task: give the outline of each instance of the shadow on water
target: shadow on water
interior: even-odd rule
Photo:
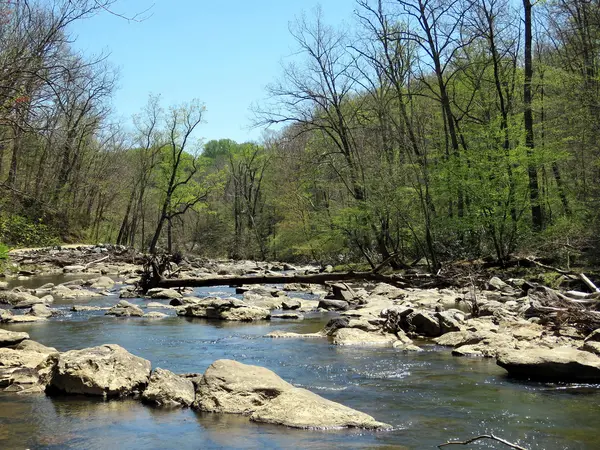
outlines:
[[[364,449],[427,449],[451,439],[463,439],[485,433],[493,433],[532,449],[600,449],[597,418],[600,413],[600,389],[596,386],[552,385],[511,380],[492,360],[452,357],[449,350],[429,345],[420,353],[405,353],[389,348],[352,348],[332,346],[327,339],[271,339],[262,337],[272,331],[314,332],[323,327],[329,316],[311,315],[304,321],[284,322],[233,323],[176,317],[172,310],[164,310],[172,316],[159,320],[112,318],[99,313],[76,313],[44,323],[4,326],[8,329],[28,332],[33,339],[63,351],[109,343],[119,344],[135,354],[150,360],[153,365],[181,373],[202,372],[216,359],[228,358],[269,368],[291,383],[311,390],[327,398],[360,410],[394,426],[394,431],[380,433],[350,430],[328,432],[296,430],[250,422],[246,417],[199,413],[189,410],[162,410],[145,406],[134,400],[104,401],[80,397],[0,396],[0,448],[96,449],[127,448],[328,449],[338,447]],[[90,304],[115,304],[115,296],[90,300]],[[489,441],[476,446],[480,448],[503,448]]]

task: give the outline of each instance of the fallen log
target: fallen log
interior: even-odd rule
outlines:
[[[234,286],[264,284],[290,284],[294,283],[309,284],[326,284],[331,282],[350,281],[361,281],[384,282],[401,288],[418,287],[448,287],[453,285],[451,280],[441,277],[433,277],[422,280],[409,280],[399,275],[386,275],[370,272],[345,272],[341,273],[324,273],[305,275],[296,274],[290,275],[264,275],[242,276],[225,276],[209,278],[166,278],[162,276],[148,277],[146,285],[140,286],[146,291],[151,288],[209,287],[220,286]]]

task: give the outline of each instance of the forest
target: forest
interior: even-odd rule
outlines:
[[[593,262],[600,248],[600,72],[600,0],[511,1],[507,0],[356,0],[354,21],[346,25],[315,9],[289,22],[296,45],[295,58],[283,61],[280,76],[268,85],[264,99],[252,106],[255,126],[266,128],[260,141],[239,143],[227,138],[203,142],[200,137],[211,107],[194,98],[180,105],[164,105],[159,95],[151,95],[129,128],[116,120],[111,104],[119,78],[107,55],[88,56],[75,51],[69,25],[107,11],[114,0],[0,1],[0,248],[43,246],[67,242],[102,242],[131,246],[148,252],[182,252],[217,258],[318,262],[338,266],[354,264],[374,268],[386,260],[397,270],[421,263],[435,271],[448,261],[482,258],[503,264],[522,254],[542,255],[567,267],[582,260]]]

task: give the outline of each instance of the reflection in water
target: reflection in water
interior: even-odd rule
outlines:
[[[147,449],[180,448],[328,449],[337,447],[371,449],[433,448],[447,440],[492,432],[533,449],[600,449],[600,437],[597,432],[597,418],[600,411],[600,393],[597,387],[552,385],[516,382],[506,378],[493,361],[452,357],[449,351],[430,345],[425,346],[426,351],[418,354],[408,354],[388,349],[334,347],[325,339],[297,340],[263,338],[270,331],[314,332],[322,327],[328,317],[310,315],[302,322],[262,322],[247,324],[177,318],[172,310],[165,310],[171,317],[161,320],[129,319],[106,317],[102,313],[76,313],[41,324],[22,324],[5,328],[28,332],[31,338],[63,351],[114,342],[161,367],[177,372],[203,372],[215,359],[228,358],[273,369],[285,379],[330,399],[358,409],[394,426],[394,431],[377,433],[352,430],[326,432],[296,430],[250,422],[247,417],[197,413],[191,410],[163,410],[144,406],[135,400],[105,401],[82,397],[0,396],[0,448],[99,449],[143,448]],[[88,304],[103,306],[116,303],[116,296],[91,299]],[[58,305],[67,315],[70,304],[65,302]],[[232,295],[234,290],[223,288],[226,295]],[[206,295],[209,290],[198,290],[199,295]],[[486,448],[501,448],[487,442]]]

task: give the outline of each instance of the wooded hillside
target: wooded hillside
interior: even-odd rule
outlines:
[[[544,254],[569,265],[581,259],[592,260],[599,250],[600,152],[600,2],[595,0],[556,0],[540,3],[499,0],[357,0],[355,22],[343,25],[322,16],[318,10],[297,19],[289,26],[299,52],[283,65],[280,78],[269,85],[265,101],[253,107],[257,126],[272,126],[260,142],[237,143],[227,139],[200,143],[205,109],[198,100],[166,108],[155,96],[135,118],[133,131],[114,122],[110,104],[117,79],[106,57],[80,55],[72,49],[69,24],[104,11],[112,2],[56,0],[52,2],[0,2],[0,241],[11,246],[41,245],[62,241],[99,241],[130,245],[145,250],[165,249],[197,252],[206,256],[291,260],[303,259],[336,264],[359,262],[375,267],[387,259],[397,269],[425,259],[433,270],[451,259],[489,257],[503,262],[519,251]]]

